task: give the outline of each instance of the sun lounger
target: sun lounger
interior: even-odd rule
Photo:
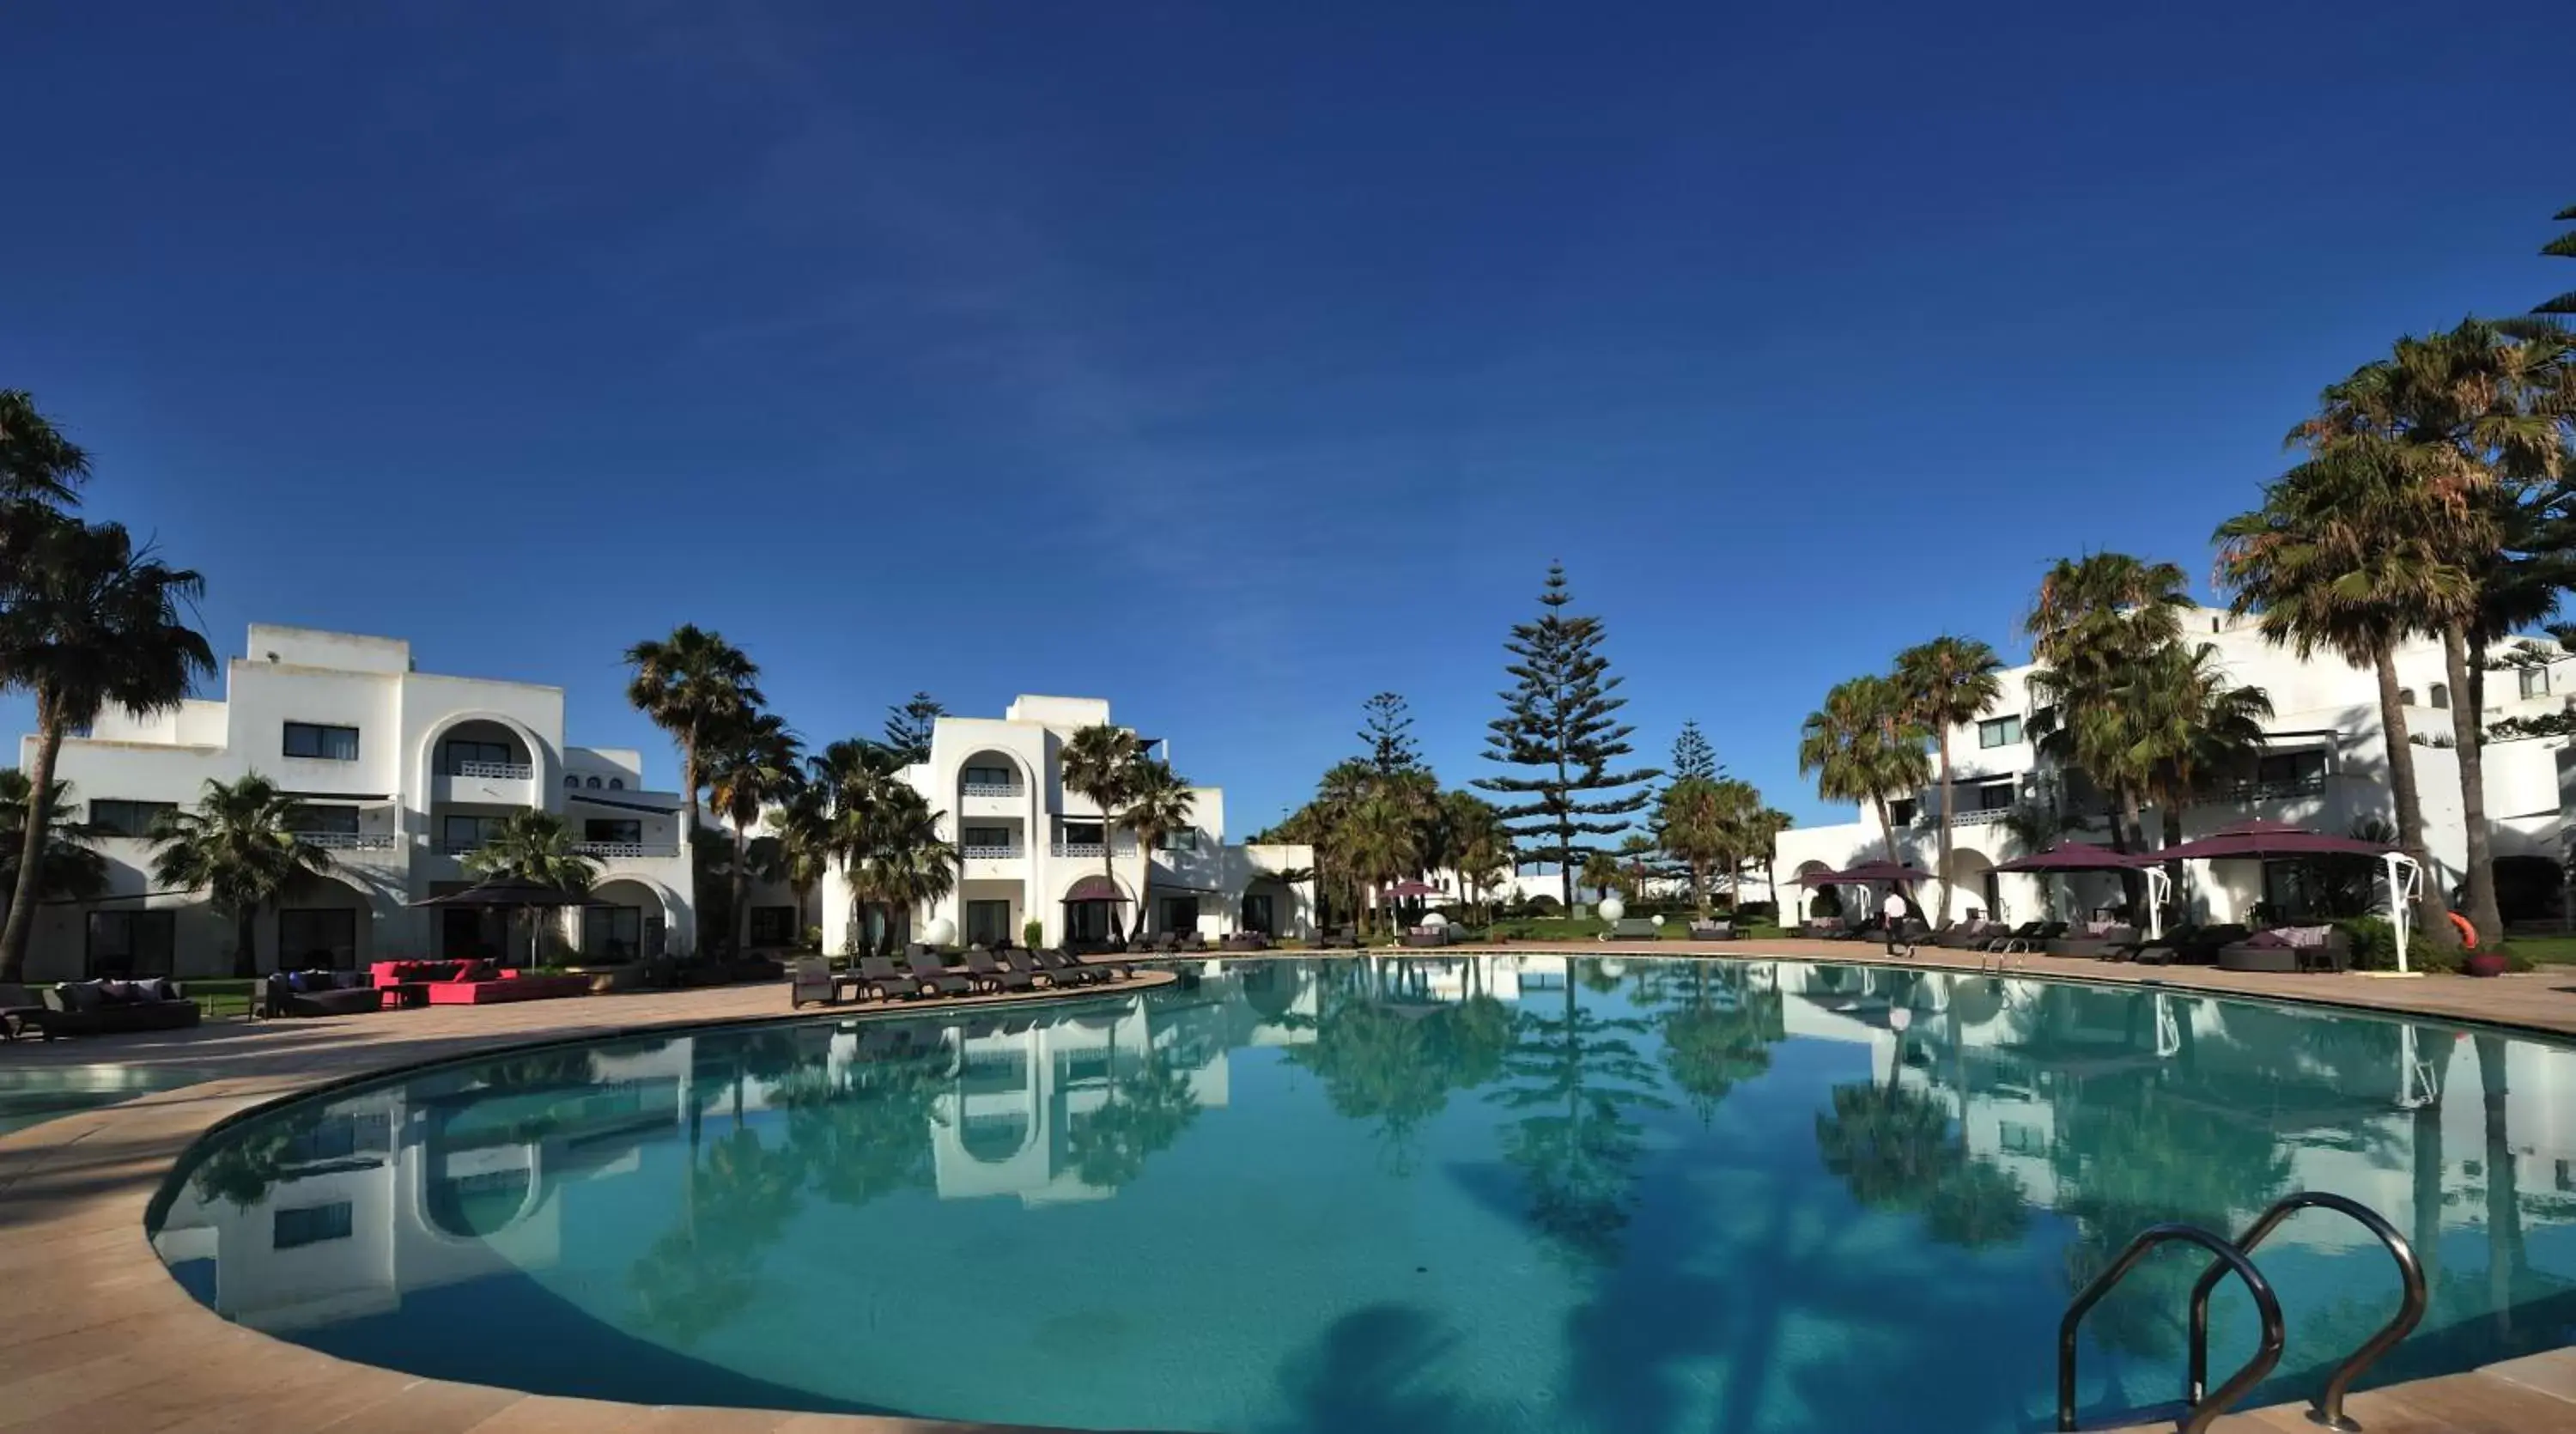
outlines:
[[[899,970],[885,956],[862,956],[857,964],[862,994],[871,1000],[912,999],[931,993],[914,976]]]
[[[1036,950],[1030,954],[1034,963],[1058,985],[1098,985],[1113,978],[1109,968],[1087,965],[1058,950]]]
[[[1054,983],[1047,971],[1036,963],[1033,953],[1023,948],[1005,946],[997,949],[993,952],[996,963],[1005,969],[1026,976],[1037,986],[1048,986]]]
[[[990,991],[1026,991],[1034,988],[1034,979],[1025,973],[1004,966],[997,961],[992,953],[979,946],[969,946],[963,957],[969,980]]]
[[[904,960],[916,979],[936,994],[951,995],[971,994],[975,988],[974,982],[964,975],[950,970],[941,956],[922,945],[915,944],[907,948]]]
[[[2116,953],[2134,949],[2140,937],[2135,929],[2125,925],[2112,925],[2095,934],[2077,935],[2073,933],[2047,941],[2044,950],[2050,956],[2085,959],[2107,959]]]

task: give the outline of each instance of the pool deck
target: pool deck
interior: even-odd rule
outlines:
[[[998,1427],[921,1420],[730,1409],[648,1408],[431,1380],[336,1359],[227,1322],[190,1298],[166,1272],[142,1232],[146,1206],[181,1153],[218,1121],[271,1100],[370,1073],[531,1043],[788,1018],[783,983],[256,1023],[228,1020],[184,1031],[0,1046],[0,1068],[99,1063],[182,1066],[210,1077],[205,1083],[72,1114],[0,1139],[0,1280],[12,1312],[0,1325],[0,1431],[77,1434],[665,1434],[954,1434]],[[2576,1036],[2576,968],[2487,980],[2229,973],[2196,968],[2146,968],[2033,956],[2003,973],[2259,998],[2294,999]],[[2348,1408],[2372,1434],[2525,1434],[2576,1429],[2576,1348],[2356,1395]],[[1869,943],[1784,941],[1514,944],[1493,954],[1641,955],[1805,959],[1978,971],[1976,954],[1925,949],[1910,963],[1890,962]],[[2231,1414],[2212,1427],[2233,1434],[2315,1430],[2300,1405]],[[1376,954],[1451,956],[1485,952],[1464,947]],[[1127,986],[1073,996],[1112,995],[1167,978],[1148,975]],[[942,1005],[1004,1005],[1018,998],[987,997]]]

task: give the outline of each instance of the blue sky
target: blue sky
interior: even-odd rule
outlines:
[[[1560,557],[1585,608],[1603,615],[1648,756],[1696,716],[1728,764],[1806,822],[1830,817],[1794,771],[1794,727],[1827,686],[1945,628],[2011,645],[2013,620],[2052,557],[2114,545],[2208,569],[2207,533],[2282,465],[2278,440],[2320,387],[2404,332],[2526,307],[2576,279],[2533,253],[2576,192],[2564,88],[2506,67],[2576,46],[2576,7],[2530,0],[2453,23],[2398,3],[1927,6],[694,4],[114,8],[40,0],[12,7],[0,92],[15,215],[0,230],[0,386],[26,386],[96,457],[90,510],[129,522],[208,575],[207,629],[229,655],[252,619],[408,636],[424,669],[563,684],[575,742],[641,746],[667,778],[668,746],[621,702],[623,646],[696,620],[751,650],[779,707],[813,741],[876,730],[885,704],[924,687],[962,713],[994,713],[1018,690],[1106,695],[1198,779],[1228,786],[1237,830],[1274,817],[1346,751],[1369,692],[1404,691],[1444,781],[1477,775],[1506,633]]]

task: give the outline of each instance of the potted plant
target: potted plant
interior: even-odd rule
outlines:
[[[2496,977],[2504,974],[2511,968],[2508,956],[2500,950],[2482,949],[2465,952],[2462,958],[2462,969],[2465,975],[2475,977]]]

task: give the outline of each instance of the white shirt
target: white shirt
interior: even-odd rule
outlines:
[[[1892,924],[1904,918],[1906,911],[1906,905],[1903,897],[1892,890],[1883,903],[1882,911],[1887,921]]]

